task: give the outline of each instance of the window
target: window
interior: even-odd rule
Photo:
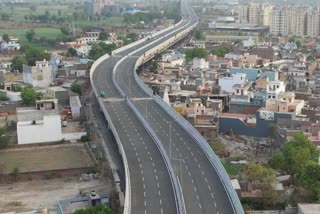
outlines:
[[[239,89],[237,89],[237,95],[239,93]]]
[[[271,98],[270,94],[268,97],[269,98]]]
[[[272,96],[272,98],[275,98],[275,96]]]
[[[285,110],[285,107],[283,107],[283,110]]]
[[[277,85],[277,88],[279,88],[279,85]]]

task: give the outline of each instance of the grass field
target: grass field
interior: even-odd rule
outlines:
[[[19,38],[22,45],[25,44],[29,45],[33,47],[36,47],[49,50],[52,48],[49,46],[42,45],[34,42],[30,42],[26,39],[25,34],[29,29],[0,29],[0,35],[2,35],[6,33],[10,35],[10,36],[14,36]],[[62,34],[61,33],[60,29],[52,28],[36,28],[34,29],[36,34],[35,37],[36,38],[46,37],[48,39],[55,39],[58,35]]]
[[[221,162],[227,172],[230,176],[234,176],[239,174],[239,173],[243,167],[242,165],[238,164],[231,164],[224,160],[221,160]]]
[[[4,150],[0,151],[0,164],[5,166],[4,173],[10,173],[15,167],[19,168],[19,172],[26,172],[48,170],[64,169],[73,168],[88,167],[92,166],[92,162],[85,150],[82,144],[76,144],[74,145],[65,145],[51,146],[37,147],[21,149],[16,149]]]

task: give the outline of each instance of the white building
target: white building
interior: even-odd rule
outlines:
[[[18,144],[31,144],[36,143],[55,142],[63,140],[61,139],[70,140],[78,140],[87,133],[85,132],[79,132],[75,133],[65,132],[62,128],[61,118],[58,112],[58,99],[53,99],[49,100],[36,101],[36,107],[26,108],[17,108],[17,128]]]
[[[243,43],[243,47],[245,48],[249,48],[254,46],[255,44],[255,42],[252,38],[251,36],[248,40],[244,40]]]
[[[233,93],[235,92],[234,87],[236,85],[245,85],[247,81],[246,76],[246,74],[240,73],[236,73],[231,76],[232,77],[227,77],[219,78],[219,82],[218,84],[220,87],[222,92],[223,91],[229,93]]]
[[[277,99],[279,94],[285,92],[286,85],[285,84],[283,81],[278,80],[276,81],[270,81],[268,85],[267,92],[267,98]]]
[[[70,99],[70,104],[72,116],[73,118],[77,118],[80,117],[81,109],[82,106],[80,101],[79,96],[70,96],[69,101]]]
[[[201,58],[195,58],[194,57],[193,62],[192,68],[195,69],[208,69],[209,67],[209,61],[208,63],[205,59]]]
[[[34,66],[23,65],[23,82],[31,85],[35,87],[46,88],[52,83],[53,77],[53,67],[49,65],[49,61],[43,60],[45,61],[36,61],[36,65]]]

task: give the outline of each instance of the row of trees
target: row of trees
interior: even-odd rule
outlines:
[[[205,49],[201,48],[194,48],[190,49],[187,49],[189,50],[185,51],[186,56],[186,60],[189,61],[193,59],[194,58],[205,58],[208,56],[208,52]],[[225,55],[226,54],[231,52],[232,51],[231,46],[227,45],[221,45],[221,46],[214,48],[210,53],[219,57],[224,57]]]
[[[112,55],[111,54],[111,52],[117,48],[116,44],[112,43],[113,44],[108,44],[101,42],[93,45],[92,48],[89,53],[89,58],[95,60],[106,54]]]

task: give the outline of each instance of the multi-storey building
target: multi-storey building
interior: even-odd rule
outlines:
[[[306,22],[306,36],[313,37],[319,36],[320,28],[320,14],[318,10],[312,10],[307,13]]]
[[[261,21],[262,19],[261,17],[262,13],[262,9],[260,4],[249,4],[248,9],[248,20],[250,24],[261,25]]]
[[[239,12],[238,19],[240,23],[247,23],[257,25],[261,25],[262,23],[262,9],[260,4],[255,4],[251,3],[253,4],[243,5],[241,5],[240,4],[238,14]]]
[[[44,60],[45,61],[36,61],[35,66],[33,66],[23,65],[23,82],[32,85],[33,87],[46,88],[52,83],[53,77],[53,66],[49,65],[48,61]]]
[[[270,26],[271,13],[273,9],[273,6],[271,5],[263,5],[262,7],[263,17],[262,24],[265,26]]]
[[[249,22],[248,11],[248,5],[240,5],[238,11],[239,15],[238,13],[238,19],[240,23],[247,23]]]
[[[304,36],[305,34],[305,26],[306,16],[306,12],[305,8],[293,8],[291,11],[291,20],[289,23],[289,34],[297,36]]]
[[[289,33],[289,11],[285,8],[282,8],[274,10],[271,12],[270,27],[270,33],[276,35],[288,35]]]

